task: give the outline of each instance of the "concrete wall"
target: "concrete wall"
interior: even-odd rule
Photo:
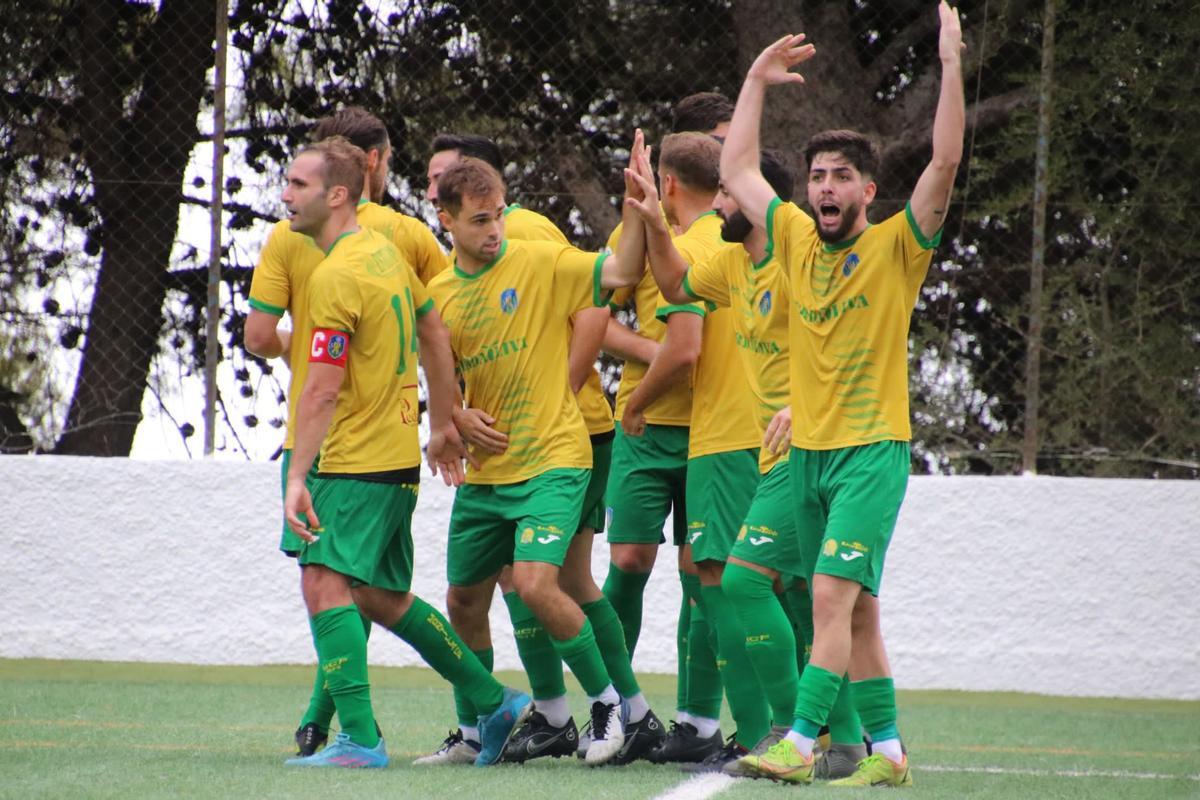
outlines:
[[[912,479],[889,556],[882,593],[885,631],[899,687],[1021,691],[1056,694],[1200,699],[1200,482],[921,477]],[[280,516],[278,464],[215,462],[151,462],[83,458],[0,456],[0,657],[160,661],[218,664],[310,663],[313,655],[294,564],[276,551]],[[647,618],[634,666],[641,672],[675,672],[674,619],[680,601],[673,548],[664,547],[646,595]],[[452,493],[437,481],[425,480],[416,516],[417,562],[415,592],[444,609],[444,546]],[[377,630],[370,643],[373,663],[409,666],[420,661],[402,642]],[[498,668],[519,668],[503,603],[497,598],[492,617]],[[608,567],[602,539],[592,562],[599,583]]]

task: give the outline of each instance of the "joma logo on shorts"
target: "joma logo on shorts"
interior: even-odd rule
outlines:
[[[537,537],[537,542],[541,544],[549,544],[562,538],[561,536],[554,534],[548,534],[550,535]]]

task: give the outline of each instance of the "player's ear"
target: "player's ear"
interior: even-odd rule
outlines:
[[[877,184],[873,181],[868,181],[864,187],[864,204],[869,205],[875,198],[877,191]]]
[[[451,230],[454,218],[443,208],[438,207],[437,214],[439,222],[444,230]]]

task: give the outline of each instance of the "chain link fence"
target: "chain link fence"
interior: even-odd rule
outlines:
[[[718,91],[734,98],[747,67],[763,46],[789,31],[805,31],[819,53],[805,68],[806,86],[771,90],[762,139],[794,160],[811,132],[849,126],[876,136],[884,152],[873,221],[902,208],[926,160],[939,76],[936,7],[925,0],[743,0],[516,2],[357,2],[301,0],[11,0],[0,38],[7,61],[0,103],[0,449],[99,455],[197,455],[207,450],[255,458],[271,457],[283,439],[287,368],[246,354],[241,340],[251,273],[271,222],[278,218],[285,165],[319,117],[347,104],[361,105],[386,121],[394,149],[386,204],[437,225],[423,195],[430,140],[445,131],[491,136],[505,152],[511,199],[550,216],[580,247],[600,248],[617,221],[620,174],[636,126],[654,143],[669,129],[672,104],[694,91]],[[968,138],[949,219],[913,320],[911,355],[915,470],[929,472],[1194,477],[1200,474],[1200,277],[1194,244],[1195,175],[1200,164],[1200,18],[1186,2],[1154,2],[1129,10],[1078,0],[967,0],[963,1]]]

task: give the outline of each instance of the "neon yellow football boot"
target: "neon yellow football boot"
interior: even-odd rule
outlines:
[[[794,744],[786,739],[782,739],[770,747],[761,755],[746,755],[738,761],[738,772],[743,775],[793,783],[812,783],[814,760],[812,756],[805,758],[799,753]]]
[[[848,777],[832,781],[827,785],[834,786],[861,787],[908,787],[914,785],[906,756],[902,763],[893,762],[880,752],[869,756],[858,763],[857,771]]]

